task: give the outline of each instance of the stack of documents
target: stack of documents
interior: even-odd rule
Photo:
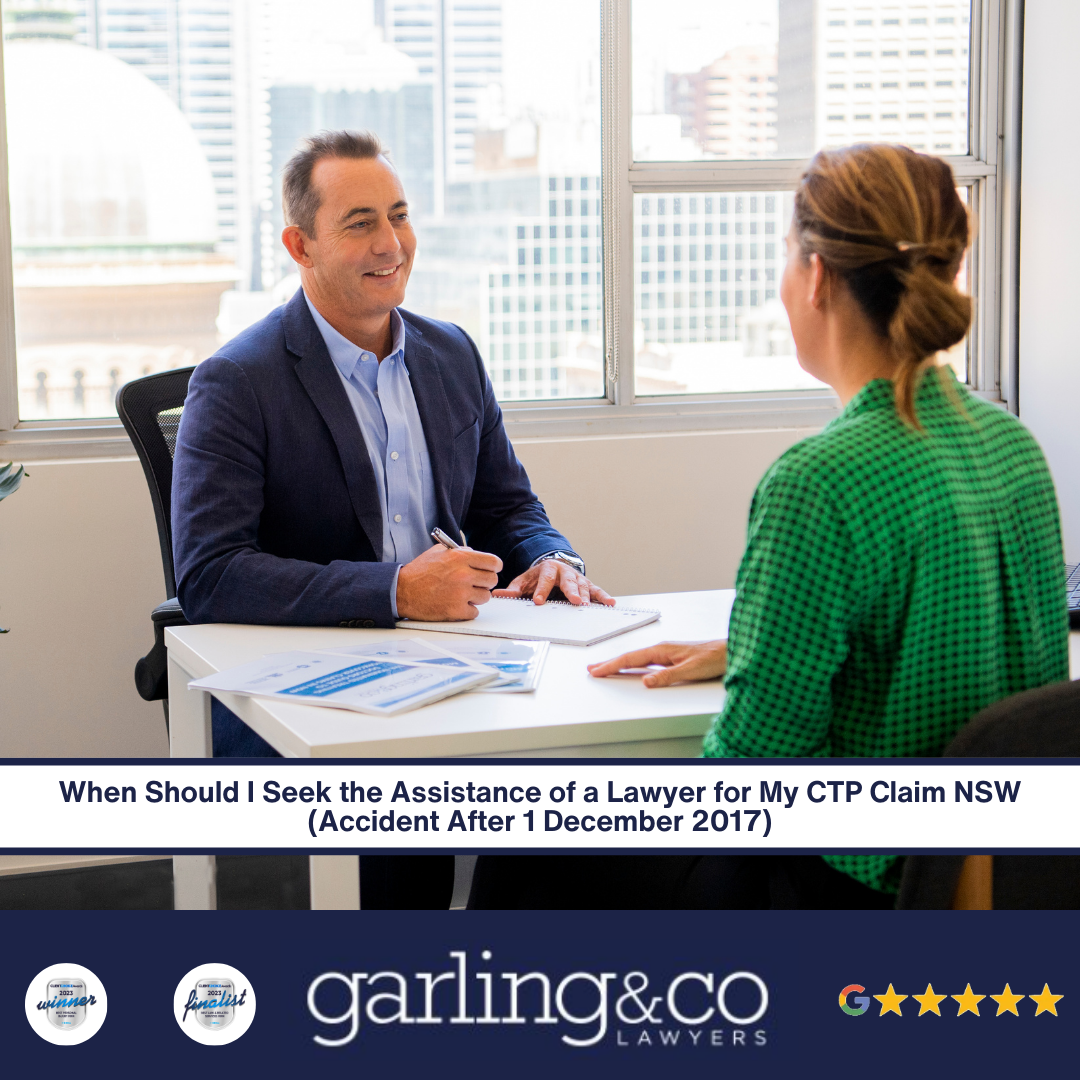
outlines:
[[[496,681],[500,676],[490,667],[463,662],[447,665],[399,659],[296,651],[269,655],[244,665],[189,683],[190,688],[264,697],[311,705],[342,708],[375,715],[394,715]]]
[[[495,672],[497,677],[495,681],[477,688],[479,692],[510,693],[530,692],[536,689],[549,646],[547,641],[520,640],[497,642],[486,638],[469,639],[463,637],[455,641],[452,652],[430,642],[415,638],[406,637],[366,643],[330,650],[335,655],[363,656],[469,669],[477,667]]]

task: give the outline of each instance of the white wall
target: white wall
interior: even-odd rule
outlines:
[[[1080,4],[1074,0],[1039,0],[1025,4],[1020,265],[1019,414],[1044,447],[1055,480],[1063,519],[1066,556],[1071,561],[1080,561],[1080,326],[1077,292],[1080,285],[1080,202],[1075,195],[1075,181],[1080,171],[1080,128],[1076,115],[1075,43],[1080,37]]]
[[[165,756],[168,752],[161,705],[140,700],[133,685],[134,662],[153,644],[149,612],[165,596],[151,502],[141,468],[135,459],[31,464],[23,488],[0,505],[0,623],[13,631],[0,638],[0,756]],[[674,435],[523,440],[516,447],[552,519],[582,554],[594,579],[615,594],[731,587],[744,542],[747,510],[756,482],[772,460],[807,431],[703,432]]]
[[[753,491],[768,465],[793,443],[811,431],[774,430],[757,432],[696,432],[673,435],[649,435],[520,441],[514,446],[551,518],[586,560],[589,576],[613,595],[732,587],[744,546],[748,510]]]
[[[141,701],[133,684],[134,663],[153,643],[149,611],[166,596],[152,507],[141,466],[133,459],[98,462],[31,463],[21,489],[0,504],[0,624],[12,631],[0,638],[0,756],[102,757],[168,756],[162,705]]]

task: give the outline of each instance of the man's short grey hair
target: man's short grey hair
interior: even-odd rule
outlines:
[[[368,160],[381,156],[389,160],[389,154],[376,134],[370,131],[339,130],[322,132],[307,139],[285,165],[282,174],[282,202],[285,223],[299,228],[308,237],[315,238],[315,222],[321,199],[311,180],[313,169],[319,161],[330,158],[338,158]]]

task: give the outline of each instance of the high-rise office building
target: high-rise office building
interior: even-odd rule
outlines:
[[[683,136],[692,137],[709,157],[753,158],[776,155],[777,148],[777,55],[774,47],[749,45],[736,47],[697,72],[688,74],[668,74],[666,78],[667,110],[681,117]]]
[[[474,165],[474,132],[480,123],[486,95],[501,85],[503,71],[502,0],[380,0],[374,9],[377,23],[381,18],[385,40],[415,60],[421,78],[432,82],[435,113],[436,167],[445,184],[469,176]],[[436,195],[441,207],[442,191]]]
[[[635,195],[635,300],[639,355],[648,352],[653,359],[655,392],[682,392],[699,389],[673,359],[689,345],[729,342],[747,357],[788,352],[787,341],[776,339],[771,322],[784,320],[777,310],[784,208],[780,194]],[[602,356],[603,305],[599,184],[598,175],[534,176],[529,194],[536,207],[510,217],[505,261],[489,266],[481,286],[480,348],[499,398],[594,397],[603,391]]]
[[[928,0],[918,5],[883,2],[828,0],[780,0],[778,147],[781,155],[804,156],[819,148],[869,141],[901,142],[924,152],[942,155],[965,154],[968,149],[970,2],[966,0]]]
[[[527,212],[508,214],[504,261],[490,265],[481,284],[481,319],[479,345],[498,396],[503,399],[569,396],[594,396],[603,391],[600,373],[603,311],[600,188],[599,175],[542,176],[535,173],[528,179]],[[515,179],[508,177],[500,183],[515,186]],[[519,207],[522,190],[515,191]]]

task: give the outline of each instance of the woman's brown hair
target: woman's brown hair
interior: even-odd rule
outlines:
[[[968,331],[971,319],[971,299],[956,288],[955,280],[969,240],[969,215],[958,194],[950,166],[942,160],[895,145],[857,145],[845,149],[819,152],[811,161],[795,194],[793,227],[804,259],[817,253],[826,269],[844,282],[881,337],[887,341],[898,362],[894,381],[898,411],[905,421],[917,427],[913,396],[923,371],[932,363],[934,354],[960,342]]]

